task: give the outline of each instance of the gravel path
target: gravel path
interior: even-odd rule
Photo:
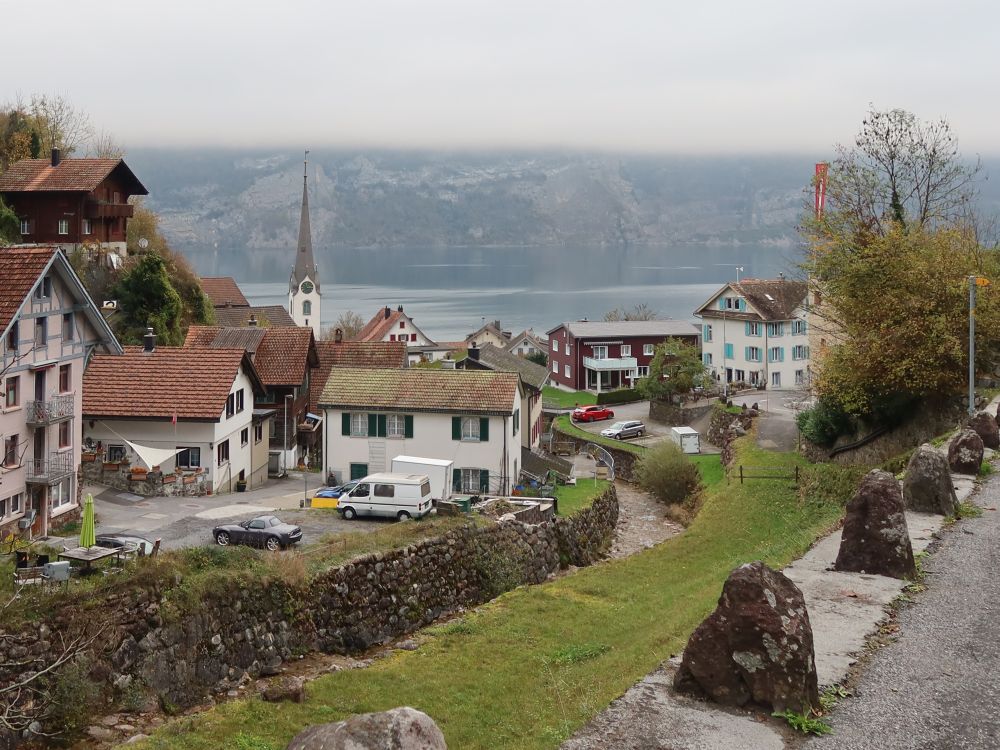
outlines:
[[[615,484],[620,510],[619,520],[610,556],[614,558],[626,557],[644,549],[655,545],[682,532],[683,527],[667,519],[664,506],[647,493],[626,482],[616,480]]]
[[[914,604],[902,610],[898,618],[898,640],[876,652],[860,671],[854,698],[843,701],[829,718],[835,734],[804,743],[807,750],[976,750],[1000,747],[1000,676],[1000,511],[1000,476],[993,476],[973,499],[986,509],[982,518],[960,521],[952,532],[945,534],[937,551],[925,560],[928,590],[918,595]]]

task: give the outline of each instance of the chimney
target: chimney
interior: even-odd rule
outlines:
[[[145,353],[152,353],[155,351],[156,341],[156,336],[152,327],[148,327],[143,338],[143,348]]]
[[[343,342],[343,330],[340,328],[336,328],[334,334],[334,339],[335,343],[339,344]]]
[[[474,341],[467,352],[468,358],[474,361],[479,361],[480,357],[480,351]]]
[[[54,167],[58,166],[61,162],[61,152],[59,148],[52,148],[51,153],[51,166]]]
[[[391,314],[390,308],[386,305],[383,312],[384,316],[384,319],[388,319],[390,316],[390,312]]]
[[[400,303],[400,305],[398,305],[397,310],[399,312],[403,312],[403,307]]]
[[[494,319],[493,324],[496,329],[500,330],[501,327],[500,320],[495,320]]]
[[[258,327],[258,321],[255,315],[252,312],[248,321],[248,326],[253,327]]]

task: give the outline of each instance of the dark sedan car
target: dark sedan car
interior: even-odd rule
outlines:
[[[231,544],[243,544],[267,549],[273,551],[285,548],[300,541],[303,535],[300,527],[284,523],[275,516],[260,516],[238,524],[230,524],[218,526],[213,529],[213,537],[219,546],[227,546]]]

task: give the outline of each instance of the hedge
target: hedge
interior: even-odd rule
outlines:
[[[616,390],[598,393],[596,403],[601,405],[608,404],[618,404],[641,401],[645,398],[635,389],[620,389]]]

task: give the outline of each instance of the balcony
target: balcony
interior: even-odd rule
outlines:
[[[130,204],[114,203],[102,201],[88,200],[85,205],[85,217],[89,219],[122,218],[132,218],[134,211],[134,206]]]
[[[76,468],[73,464],[73,451],[68,451],[64,453],[50,453],[46,458],[29,460],[24,462],[25,473],[25,483],[30,484],[53,485],[69,476],[75,474]]]
[[[630,371],[637,369],[637,359],[633,357],[609,358],[598,359],[590,357],[583,357],[583,364],[584,368],[600,372],[613,371]]]
[[[75,409],[75,400],[73,394],[63,394],[46,401],[29,401],[26,405],[26,421],[29,426],[45,426],[73,418]]]

